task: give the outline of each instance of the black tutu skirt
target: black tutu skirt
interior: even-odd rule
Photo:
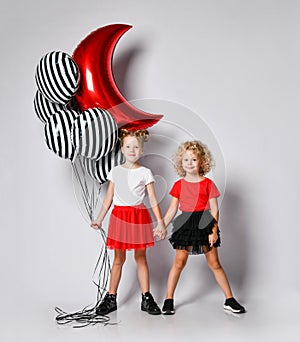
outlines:
[[[210,246],[208,237],[212,232],[213,227],[217,222],[211,214],[209,210],[204,211],[190,212],[183,212],[173,220],[173,229],[172,234],[169,240],[172,245],[174,249],[187,250],[191,254],[201,254],[206,253],[213,248]],[[217,227],[218,240],[214,243],[213,247],[219,247],[221,242],[220,235],[220,231]]]

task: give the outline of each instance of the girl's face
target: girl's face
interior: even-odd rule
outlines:
[[[193,175],[199,175],[200,163],[200,161],[197,155],[192,151],[188,150],[183,154],[182,161],[182,166],[186,174]]]
[[[137,138],[133,136],[126,136],[123,141],[123,145],[121,149],[124,156],[126,160],[126,162],[133,163],[137,162],[143,152],[143,148],[142,148],[141,144]]]

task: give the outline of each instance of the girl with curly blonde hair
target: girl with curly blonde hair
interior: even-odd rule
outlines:
[[[163,314],[171,315],[175,313],[174,306],[174,293],[181,273],[187,261],[189,255],[205,254],[208,265],[212,271],[218,284],[224,293],[225,297],[224,309],[229,310],[235,313],[245,313],[245,308],[238,303],[233,296],[227,277],[219,261],[217,248],[220,246],[220,232],[218,226],[219,212],[217,199],[221,194],[213,181],[205,176],[214,166],[214,162],[211,153],[205,144],[200,141],[186,141],[179,146],[173,158],[175,170],[181,178],[175,182],[170,192],[172,199],[164,219],[166,228],[172,221],[173,225],[173,231],[169,240],[176,252],[175,260],[169,273],[166,297],[162,310]],[[178,210],[179,208],[182,213],[173,220]]]

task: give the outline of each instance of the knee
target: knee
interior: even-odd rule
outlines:
[[[126,258],[125,256],[123,257],[115,257],[113,264],[113,265],[118,267],[122,267],[125,262]]]
[[[174,265],[175,268],[179,270],[181,270],[185,267],[186,263],[187,260],[180,259],[176,259],[178,260],[175,260]]]
[[[135,255],[135,260],[137,264],[147,264],[147,262],[146,255]]]
[[[209,268],[213,271],[218,271],[216,270],[222,269],[222,267],[219,261],[215,261],[213,262],[209,262],[208,264]]]

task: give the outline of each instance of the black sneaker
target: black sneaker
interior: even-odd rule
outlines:
[[[99,315],[105,315],[116,310],[117,310],[116,294],[110,294],[107,292],[105,296],[99,305],[99,306],[96,307],[96,314]]]
[[[166,299],[164,302],[162,310],[162,313],[165,315],[173,315],[175,313],[174,306],[174,300],[172,299]]]
[[[224,309],[227,310],[228,310],[234,313],[244,313],[246,312],[245,308],[236,301],[234,297],[227,299],[226,300],[224,304]]]
[[[161,314],[161,311],[150,292],[146,292],[145,294],[142,294],[141,310],[143,311],[147,311],[149,314],[153,315],[157,315]]]

